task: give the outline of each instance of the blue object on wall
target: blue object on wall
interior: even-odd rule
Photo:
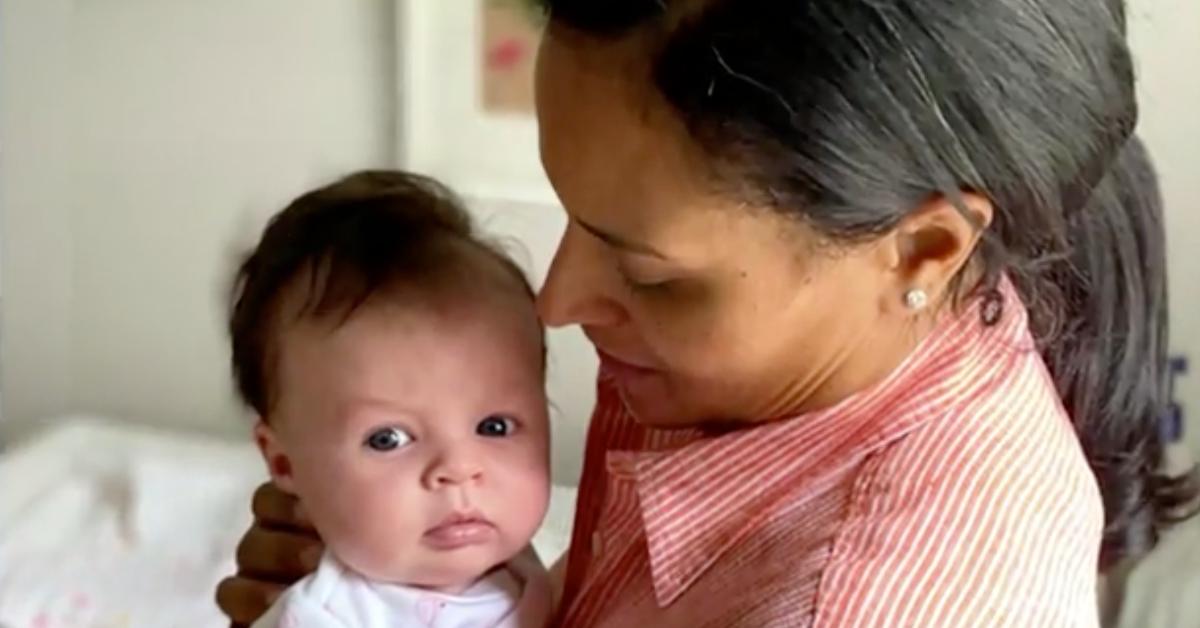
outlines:
[[[1162,422],[1160,435],[1163,441],[1168,443],[1180,441],[1183,436],[1183,413],[1181,405],[1175,398],[1175,384],[1176,378],[1187,373],[1189,366],[1188,361],[1184,356],[1170,358],[1168,368],[1168,407]]]

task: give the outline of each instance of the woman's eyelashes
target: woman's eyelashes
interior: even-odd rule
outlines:
[[[415,440],[411,434],[399,427],[387,427],[374,430],[368,434],[363,445],[372,450],[379,452],[390,452],[401,448],[409,444]]]
[[[631,277],[627,272],[618,271],[623,284],[632,292],[652,292],[667,287],[671,284],[672,280],[653,280],[651,281],[641,280]]]
[[[646,292],[660,290],[673,284],[678,278],[660,270],[655,271],[645,270],[634,270],[624,264],[617,264],[616,270],[623,284],[633,292]]]

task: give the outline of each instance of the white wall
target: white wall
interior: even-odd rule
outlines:
[[[1196,0],[1130,0],[1130,37],[1137,56],[1141,105],[1141,133],[1154,157],[1160,174],[1168,231],[1172,340],[1175,351],[1190,356],[1193,372],[1179,382],[1179,398],[1186,404],[1187,434],[1193,452],[1200,452],[1200,278],[1200,137],[1200,31],[1200,3]]]
[[[243,429],[241,414],[230,395],[226,341],[222,327],[224,292],[234,261],[233,240],[249,244],[264,218],[301,190],[355,168],[386,165],[391,160],[393,83],[390,2],[383,0],[330,1],[326,0],[9,0],[3,4],[3,189],[4,213],[4,422],[9,433],[64,411],[80,411],[217,430]]]
[[[61,91],[67,77],[68,49],[61,37],[70,13],[64,1],[0,2],[0,208],[0,231],[5,241],[0,256],[0,287],[4,301],[0,319],[0,368],[3,378],[3,429],[17,421],[28,422],[37,417],[52,416],[68,408],[70,396],[70,296],[72,271],[71,214],[67,204],[65,160],[68,153],[70,106]]]

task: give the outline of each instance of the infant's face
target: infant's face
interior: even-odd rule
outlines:
[[[335,331],[326,325],[299,323],[283,329],[277,373],[277,409],[265,434],[266,452],[279,484],[297,494],[329,548],[347,565],[371,579],[449,590],[465,587],[489,569],[513,557],[527,545],[545,515],[549,491],[547,402],[544,391],[541,339],[532,304],[514,306],[516,299],[497,298],[438,309],[405,310],[385,305],[366,305]],[[278,466],[284,456],[290,469]]]

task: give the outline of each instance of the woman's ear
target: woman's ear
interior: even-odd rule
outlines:
[[[906,307],[906,296],[912,291],[922,291],[929,304],[935,304],[943,301],[953,278],[963,270],[970,260],[985,229],[991,224],[994,208],[988,199],[978,194],[963,192],[957,200],[939,195],[931,198],[908,214],[895,228],[888,244],[888,256],[896,282],[896,294],[893,303]]]
[[[290,494],[295,494],[291,461],[287,455],[274,429],[264,421],[260,419],[256,424],[254,430],[255,441],[266,463],[272,480],[279,489]]]

